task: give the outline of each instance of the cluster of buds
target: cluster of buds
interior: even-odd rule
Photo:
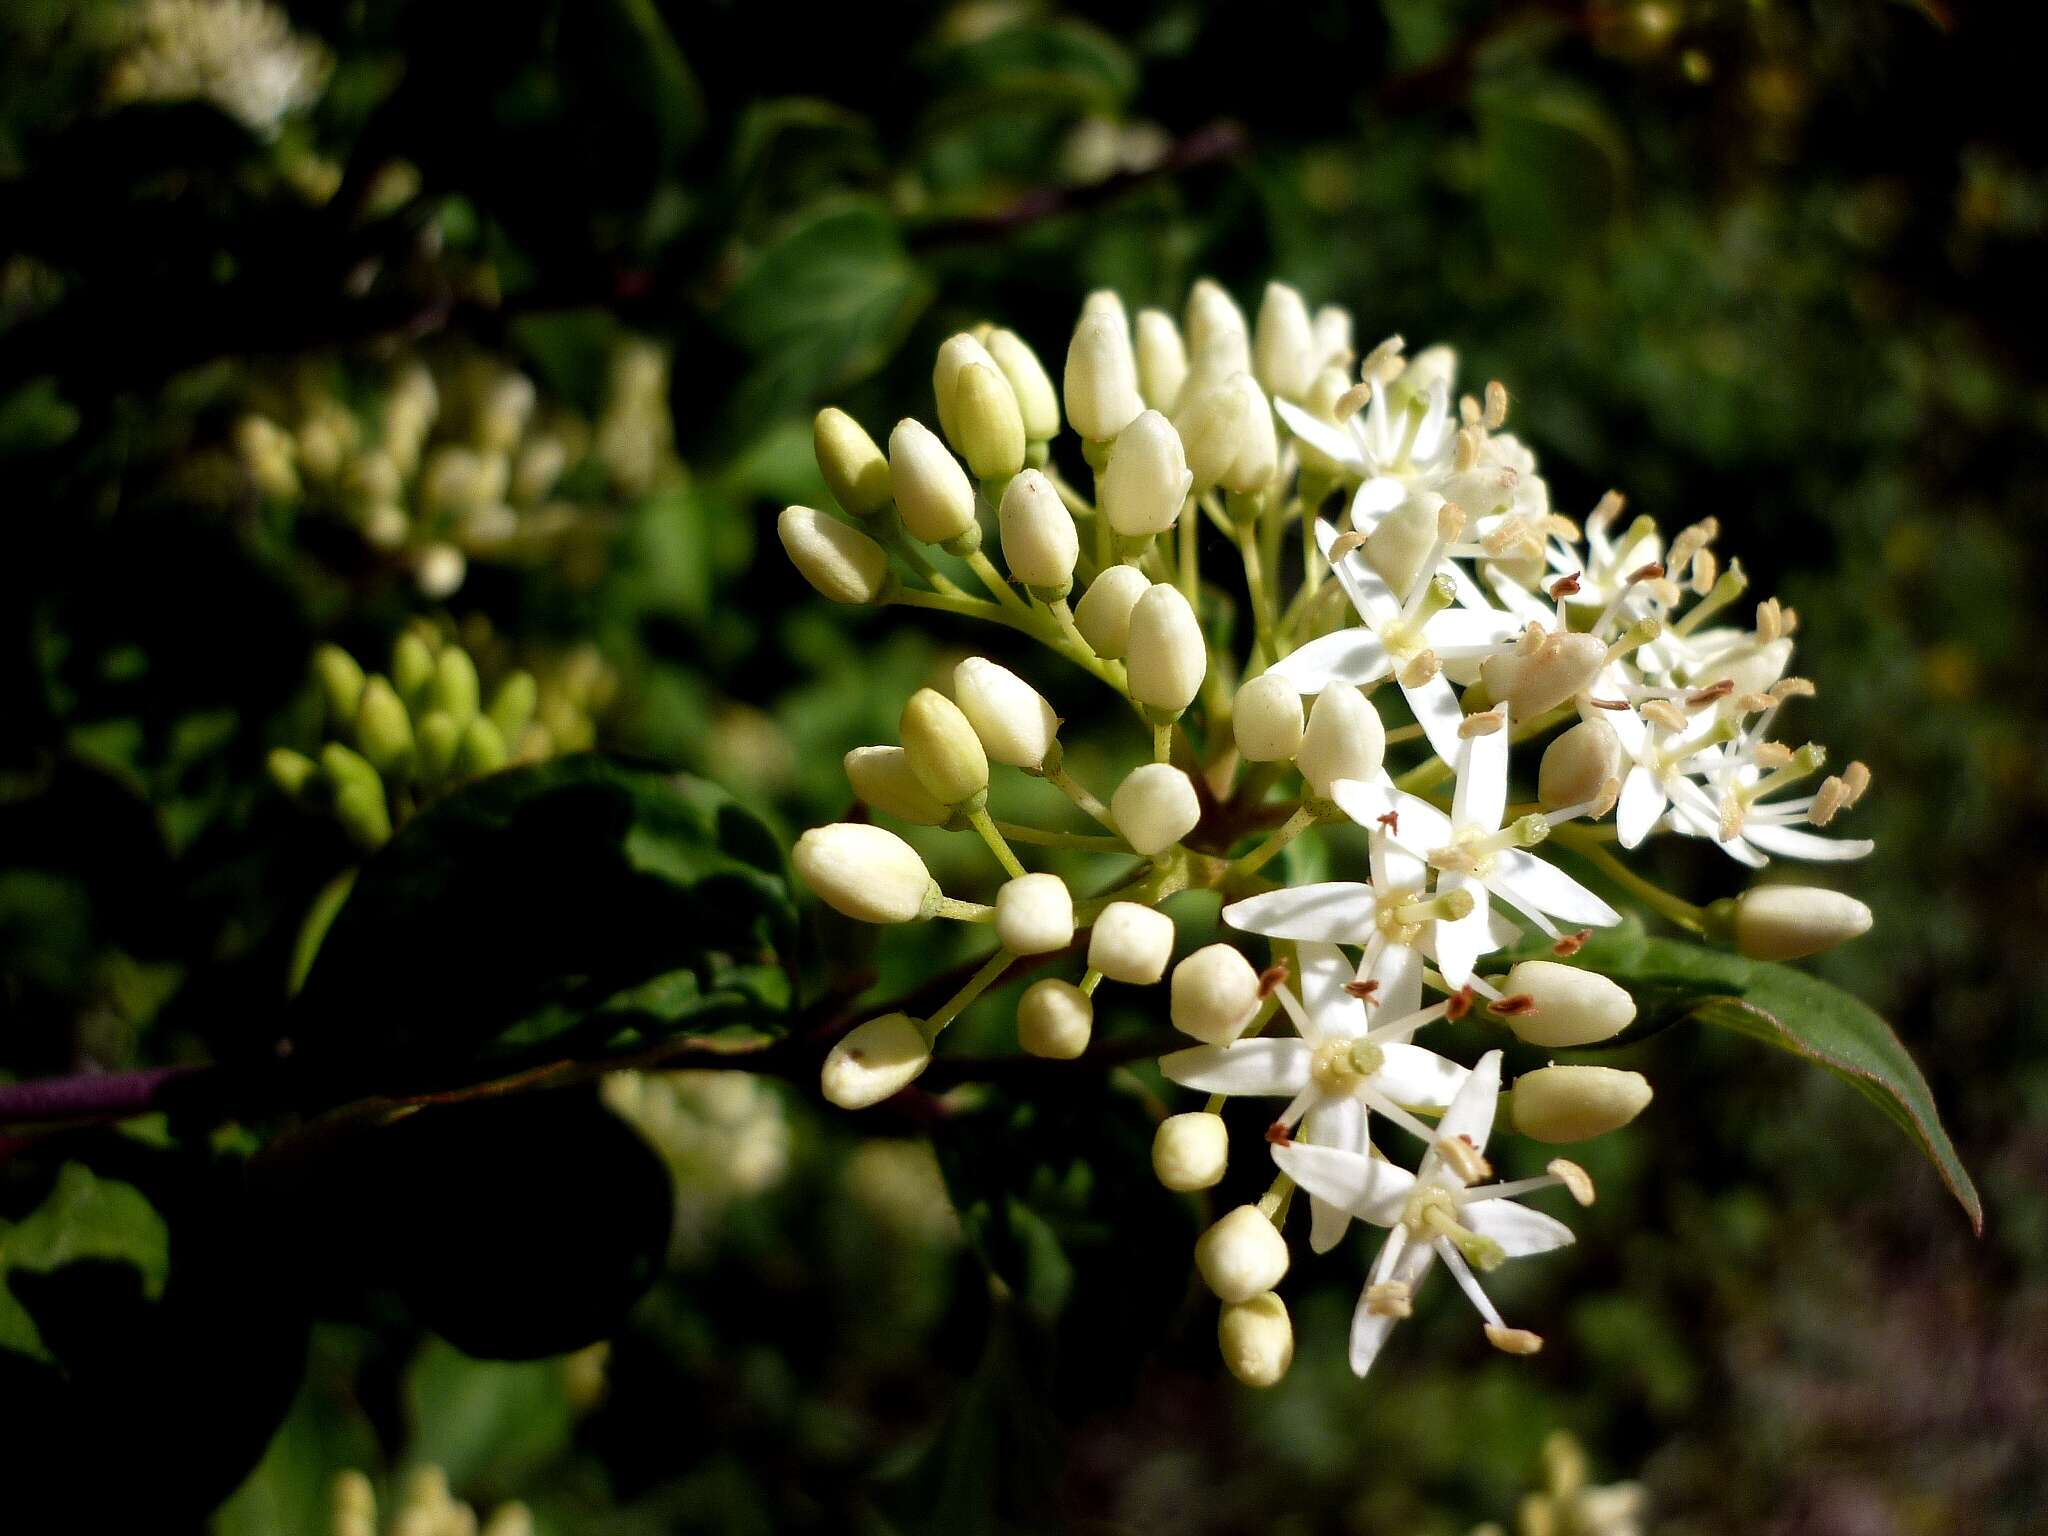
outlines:
[[[594,427],[544,401],[528,376],[484,355],[407,359],[372,386],[366,407],[343,393],[334,368],[305,368],[281,387],[267,391],[236,426],[235,448],[249,481],[266,501],[311,508],[349,522],[374,551],[405,566],[425,596],[442,599],[461,587],[471,561],[511,564],[551,562],[573,583],[595,579],[609,542],[608,503],[644,494],[676,471],[667,404],[667,364],[663,353],[634,341],[615,353],[605,410]]]
[[[813,587],[833,601],[935,610],[1005,626],[1102,682],[1151,746],[1105,800],[1069,772],[1055,712],[1025,677],[978,655],[904,705],[898,743],[856,747],[845,760],[855,797],[887,819],[979,837],[1004,876],[988,902],[947,894],[910,843],[881,825],[851,821],[805,832],[794,859],[805,884],[845,916],[881,924],[953,920],[992,926],[998,947],[933,1014],[886,1013],[846,1034],[823,1065],[824,1094],[846,1108],[877,1104],[916,1081],[943,1030],[997,980],[1072,955],[1080,976],[1036,979],[1016,1007],[1021,1048],[1043,1058],[1086,1056],[1099,984],[1168,985],[1167,1016],[1194,1043],[1159,1059],[1162,1075],[1209,1098],[1158,1126],[1153,1167],[1169,1189],[1207,1191],[1226,1174],[1226,1098],[1277,1099],[1262,1148],[1278,1174],[1264,1198],[1228,1211],[1199,1240],[1194,1263],[1222,1306],[1218,1338],[1231,1371],[1255,1386],[1279,1380],[1292,1357],[1286,1219],[1304,1192],[1310,1250],[1328,1251],[1358,1222],[1387,1232],[1353,1320],[1349,1359],[1362,1376],[1436,1263],[1452,1271],[1499,1350],[1531,1354],[1542,1339],[1503,1320],[1479,1277],[1506,1260],[1570,1243],[1570,1228],[1520,1199],[1552,1188],[1590,1204],[1591,1178],[1560,1156],[1533,1177],[1494,1179],[1486,1150],[1497,1123],[1542,1147],[1580,1142],[1628,1125],[1652,1099],[1641,1073],[1564,1061],[1504,1079],[1502,1049],[1463,1065],[1414,1042],[1438,1021],[1470,1017],[1541,1053],[1613,1041],[1635,1020],[1632,994],[1579,957],[1589,933],[1623,914],[1537,849],[1566,847],[1658,917],[1767,960],[1806,956],[1865,931],[1869,909],[1828,889],[1769,884],[1704,908],[1663,890],[1618,857],[1657,833],[1709,840],[1738,864],[1859,857],[1870,845],[1819,835],[1868,788],[1860,763],[1811,786],[1825,754],[1771,739],[1783,710],[1813,689],[1789,671],[1796,614],[1768,599],[1747,628],[1726,622],[1747,578],[1716,555],[1712,521],[1666,537],[1610,493],[1581,524],[1555,512],[1529,450],[1506,430],[1505,389],[1457,398],[1449,349],[1409,354],[1396,336],[1357,356],[1349,315],[1271,284],[1253,323],[1214,282],[1199,282],[1181,318],[1090,295],[1065,356],[1062,390],[1014,333],[988,325],[947,340],[933,371],[938,431],[905,418],[882,445],[840,410],[816,418],[816,455],[838,512],[791,506],[780,515],[783,546]],[[1369,854],[1352,879],[1284,886],[1265,872],[1295,838],[1331,823],[1360,828]],[[987,790],[997,768],[1045,778],[1072,802],[1087,831],[993,820]],[[1220,891],[1224,925],[1269,946],[1261,966],[1227,938],[1175,959],[1175,925],[1160,906],[1190,888]],[[1017,845],[1083,849],[1124,863],[1096,892],[1024,868]],[[1209,641],[1242,612],[1247,654]],[[1203,564],[1219,544],[1236,555],[1224,582]]]
[[[635,1127],[670,1167],[675,1201],[672,1245],[680,1258],[697,1258],[708,1246],[722,1216],[734,1201],[762,1194],[779,1184],[790,1169],[791,1131],[778,1085],[743,1073],[718,1071],[628,1071],[609,1072],[601,1082],[604,1104]]]
[[[424,622],[407,627],[393,646],[389,674],[367,672],[349,652],[329,643],[315,651],[312,670],[328,738],[315,757],[285,747],[272,750],[267,764],[274,783],[300,804],[334,814],[351,838],[366,851],[380,847],[414,810],[449,788],[517,761],[539,761],[553,754],[554,738],[536,718],[542,697],[534,674],[519,668],[506,673],[486,695],[475,660],[465,647]]]
[[[1543,1487],[1523,1497],[1514,1527],[1517,1536],[1641,1536],[1646,1528],[1647,1495],[1644,1486],[1636,1481],[1592,1486],[1586,1456],[1573,1436],[1559,1430],[1548,1437],[1542,1449]],[[1474,1529],[1470,1536],[1507,1536],[1503,1526],[1491,1523]]]
[[[113,102],[208,100],[262,138],[277,138],[288,118],[311,107],[321,97],[335,61],[318,39],[294,31],[287,13],[261,0],[143,0],[116,30],[126,46],[110,69],[105,92]]]
[[[380,1528],[386,1536],[531,1536],[535,1528],[531,1514],[522,1503],[504,1503],[482,1522],[473,1507],[454,1497],[442,1468],[430,1465],[418,1468],[405,1479],[388,1522]],[[367,1475],[351,1470],[338,1475],[332,1493],[331,1536],[379,1536],[378,1506],[374,1488]]]

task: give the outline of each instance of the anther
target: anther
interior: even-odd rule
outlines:
[[[1553,598],[1561,600],[1577,594],[1581,590],[1582,582],[1579,573],[1569,573],[1552,582],[1548,590]]]
[[[1587,702],[1594,707],[1610,711],[1626,711],[1631,707],[1627,700],[1612,700],[1589,696]]]
[[[1333,566],[1340,564],[1349,555],[1367,542],[1368,535],[1362,532],[1352,531],[1340,535],[1332,541],[1328,558]]]
[[[1591,937],[1592,930],[1588,928],[1575,933],[1562,936],[1555,941],[1552,947],[1552,953],[1560,957],[1568,957],[1576,955]]]
[[[1494,1347],[1504,1353],[1522,1356],[1533,1355],[1541,1350],[1543,1343],[1541,1336],[1529,1330],[1502,1325],[1488,1324],[1485,1328],[1485,1336]]]
[[[1842,775],[1848,794],[1844,807],[1853,807],[1867,791],[1871,782],[1871,772],[1861,760],[1850,762]]]
[[[1287,962],[1277,962],[1260,973],[1258,979],[1258,995],[1262,1000],[1270,996],[1288,980],[1290,972]]]
[[[1352,387],[1336,400],[1333,410],[1337,422],[1341,424],[1369,404],[1372,392],[1372,383],[1370,379],[1372,361],[1369,357],[1367,364],[1368,380]]]
[[[1523,1017],[1540,1011],[1534,998],[1528,994],[1511,994],[1488,1004],[1489,1012],[1500,1018]]]
[[[1650,561],[1630,572],[1626,579],[1629,584],[1662,579],[1667,574],[1662,562]]]
[[[1389,1281],[1369,1286],[1364,1295],[1365,1308],[1371,1315],[1400,1319],[1408,1318],[1412,1313],[1412,1290],[1405,1282]]]
[[[1493,734],[1503,728],[1506,723],[1504,711],[1498,708],[1466,716],[1460,722],[1456,732],[1461,739],[1466,739]]]
[[[1281,1121],[1274,1121],[1267,1129],[1264,1134],[1267,1142],[1276,1146],[1292,1146],[1293,1138],[1287,1125]]]
[[[1401,673],[1399,680],[1402,686],[1409,688],[1421,688],[1441,672],[1441,662],[1433,650],[1425,649],[1408,660]]]
[[[1372,979],[1362,980],[1355,980],[1345,983],[1343,990],[1352,997],[1371,1004],[1376,1004],[1378,1000],[1375,995],[1379,989],[1379,981]]]
[[[1468,1015],[1473,1005],[1475,993],[1468,984],[1449,996],[1446,1003],[1446,1018],[1453,1021],[1462,1019]]]
[[[1595,1203],[1596,1193],[1593,1181],[1584,1168],[1572,1161],[1560,1158],[1553,1160],[1546,1165],[1546,1171],[1556,1178],[1580,1206],[1590,1206]]]
[[[1723,678],[1710,686],[1686,696],[1684,700],[1685,707],[1689,710],[1697,710],[1716,703],[1732,694],[1734,690],[1734,683],[1732,679]]]
[[[1491,1176],[1491,1165],[1469,1138],[1462,1136],[1439,1138],[1435,1145],[1445,1164],[1467,1185],[1477,1183]]]
[[[1390,835],[1399,836],[1399,816],[1397,811],[1391,810],[1377,817],[1377,823],[1386,829]]]
[[[1503,384],[1498,380],[1488,381],[1485,390],[1485,412],[1484,423],[1489,430],[1498,430],[1504,425],[1508,410],[1508,394]]]

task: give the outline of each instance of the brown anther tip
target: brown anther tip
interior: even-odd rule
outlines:
[[[1612,700],[1589,696],[1587,702],[1593,706],[1600,709],[1619,712],[1628,710],[1630,706],[1626,700]]]
[[[1468,985],[1461,988],[1447,999],[1446,1019],[1454,1020],[1462,1019],[1470,1012],[1475,996],[1473,989]]]
[[[1527,994],[1512,994],[1488,1003],[1489,1011],[1498,1017],[1505,1018],[1529,1016],[1540,1011],[1534,998]]]
[[[1378,824],[1384,827],[1392,835],[1399,835],[1399,816],[1397,811],[1390,811],[1381,815],[1377,819]]]
[[[1731,695],[1735,689],[1733,679],[1724,678],[1706,688],[1687,696],[1684,702],[1689,709],[1698,709],[1717,702]]]
[[[1332,565],[1340,564],[1343,560],[1367,542],[1367,534],[1355,531],[1351,531],[1340,535],[1332,541],[1328,557]]]
[[[1344,984],[1344,991],[1352,997],[1372,1003],[1377,1001],[1376,994],[1379,988],[1378,980],[1369,979],[1362,981],[1354,980]]]
[[[1551,584],[1548,590],[1553,598],[1566,598],[1581,591],[1582,584],[1580,576],[1574,572],[1559,578]]]
[[[1290,972],[1288,964],[1282,960],[1270,966],[1260,973],[1258,979],[1258,991],[1261,999],[1268,997],[1289,979]]]
[[[1276,1146],[1291,1146],[1294,1140],[1289,1129],[1283,1122],[1275,1121],[1264,1132],[1266,1142]]]
[[[1552,953],[1559,957],[1569,957],[1577,954],[1590,939],[1592,930],[1588,928],[1576,933],[1560,937],[1552,946]]]

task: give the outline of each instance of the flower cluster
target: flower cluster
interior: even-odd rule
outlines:
[[[383,1529],[392,1536],[532,1536],[535,1526],[529,1509],[519,1503],[502,1504],[483,1522],[471,1506],[453,1497],[445,1473],[437,1466],[424,1466],[409,1475],[400,1490],[392,1516]],[[373,1485],[365,1474],[351,1470],[338,1476],[332,1492],[332,1536],[379,1536],[377,1502]]]
[[[295,32],[285,12],[259,0],[145,0],[128,23],[128,45],[111,70],[106,93],[115,101],[209,100],[263,138],[276,138],[287,118],[312,106],[322,94],[334,64],[328,50],[317,40]]]
[[[1099,292],[1085,302],[1059,388],[1016,334],[990,325],[948,339],[934,368],[937,428],[902,419],[881,444],[839,410],[816,418],[817,460],[841,514],[790,506],[778,530],[798,570],[828,599],[974,616],[1021,632],[1114,690],[1150,739],[1150,754],[1104,800],[1068,770],[1055,711],[1025,677],[978,655],[904,704],[898,741],[850,751],[845,770],[857,798],[888,819],[979,836],[1007,877],[988,904],[946,894],[909,843],[883,826],[851,821],[805,832],[794,860],[810,890],[848,917],[893,925],[944,919],[992,925],[998,949],[935,1013],[876,1017],[841,1039],[822,1069],[825,1095],[846,1108],[876,1104],[915,1082],[942,1030],[998,978],[1081,949],[1080,976],[1033,981],[1016,1010],[1022,1049],[1052,1059],[1086,1054],[1099,984],[1169,985],[1169,1018],[1194,1043],[1159,1060],[1165,1078],[1210,1097],[1159,1125],[1154,1169],[1176,1191],[1215,1187],[1230,1155],[1221,1108],[1229,1096],[1270,1098],[1271,1190],[1222,1216],[1199,1240],[1194,1262],[1222,1304],[1219,1341],[1232,1372],[1258,1386],[1280,1379],[1294,1344],[1278,1285],[1291,1264],[1284,1225],[1297,1189],[1307,1195],[1309,1249],[1332,1249],[1356,1221],[1385,1233],[1354,1318],[1349,1358],[1362,1376],[1434,1267],[1447,1269],[1503,1352],[1533,1353],[1542,1339],[1502,1318],[1481,1278],[1506,1260],[1569,1244],[1570,1229],[1523,1199],[1551,1188],[1590,1204],[1592,1180],[1562,1157],[1531,1178],[1495,1179],[1487,1150],[1497,1124],[1543,1145],[1576,1143],[1628,1124],[1652,1098],[1638,1072],[1554,1063],[1504,1083],[1501,1049],[1464,1065],[1417,1043],[1439,1021],[1473,1015],[1544,1051],[1610,1041],[1636,1017],[1631,993],[1576,958],[1590,933],[1623,914],[1547,854],[1568,847],[1615,889],[1677,924],[1769,960],[1809,955],[1869,927],[1862,904],[1827,890],[1771,884],[1703,909],[1661,889],[1616,855],[1660,834],[1708,840],[1739,864],[1857,857],[1870,846],[1821,834],[1869,785],[1861,764],[1824,778],[1822,748],[1773,739],[1785,708],[1813,690],[1789,671],[1797,614],[1770,599],[1732,623],[1747,580],[1709,520],[1667,537],[1610,493],[1582,522],[1556,512],[1529,450],[1506,427],[1503,386],[1459,398],[1447,348],[1409,354],[1397,336],[1356,355],[1350,315],[1271,284],[1253,325],[1223,288],[1202,281],[1178,321]],[[1264,873],[1290,842],[1321,824],[1360,828],[1365,862],[1350,879],[1284,886]],[[995,821],[986,800],[995,767],[1045,778],[1097,825],[1087,833]],[[1191,888],[1220,891],[1224,924],[1271,946],[1263,966],[1223,940],[1174,960],[1175,928],[1160,904]],[[1131,860],[1104,892],[1077,896],[1057,874],[1026,871],[1016,844],[1088,848]],[[1206,546],[1236,552],[1227,584],[1202,570]],[[1248,615],[1248,655],[1209,639]],[[1081,440],[1072,464],[1054,450],[1064,422]]]

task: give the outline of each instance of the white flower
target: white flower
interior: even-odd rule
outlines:
[[[1361,1378],[1368,1372],[1396,1321],[1409,1314],[1415,1291],[1435,1261],[1442,1260],[1485,1321],[1488,1340],[1508,1353],[1533,1353],[1542,1343],[1533,1333],[1508,1327],[1473,1270],[1493,1270],[1506,1259],[1546,1252],[1572,1243],[1573,1235],[1560,1221],[1516,1203],[1516,1196],[1563,1184],[1581,1198],[1590,1198],[1590,1185],[1576,1165],[1554,1162],[1548,1175],[1502,1183],[1472,1185],[1465,1173],[1485,1177],[1484,1152],[1492,1127],[1500,1091],[1501,1052],[1492,1051],[1481,1058],[1440,1120],[1436,1141],[1414,1174],[1364,1152],[1299,1143],[1275,1148],[1274,1161],[1304,1190],[1362,1220],[1390,1229],[1354,1313],[1350,1341],[1350,1366]]]
[[[1317,693],[1334,681],[1363,686],[1392,675],[1436,751],[1448,761],[1455,761],[1462,707],[1443,669],[1450,664],[1478,662],[1507,648],[1524,628],[1521,619],[1500,609],[1458,607],[1456,583],[1436,569],[1458,531],[1458,515],[1446,506],[1435,551],[1420,567],[1427,575],[1403,601],[1357,547],[1330,559],[1332,567],[1364,623],[1310,641],[1269,668],[1305,694]],[[1315,536],[1327,559],[1339,536],[1327,522],[1318,522]]]
[[[1368,1112],[1377,1111],[1429,1143],[1437,1134],[1408,1111],[1410,1106],[1441,1110],[1450,1103],[1468,1075],[1463,1067],[1408,1041],[1417,1030],[1447,1015],[1448,1001],[1394,1018],[1381,1011],[1382,1023],[1369,1024],[1367,1006],[1344,955],[1334,944],[1300,943],[1301,1000],[1283,983],[1275,992],[1300,1038],[1259,1038],[1181,1050],[1160,1058],[1161,1073],[1182,1086],[1222,1096],[1284,1097],[1289,1101],[1274,1124],[1289,1130],[1302,1123],[1307,1140],[1360,1153],[1368,1146]],[[1341,1236],[1350,1218],[1341,1208],[1314,1200],[1311,1243],[1315,1252],[1326,1252]]]
[[[1276,401],[1277,411],[1290,432],[1360,481],[1369,504],[1405,494],[1409,483],[1426,482],[1450,470],[1457,427],[1450,408],[1451,380],[1447,373],[1424,381],[1421,389],[1392,387],[1376,378],[1370,381],[1370,401],[1365,409],[1336,424],[1321,420],[1287,400]]]

